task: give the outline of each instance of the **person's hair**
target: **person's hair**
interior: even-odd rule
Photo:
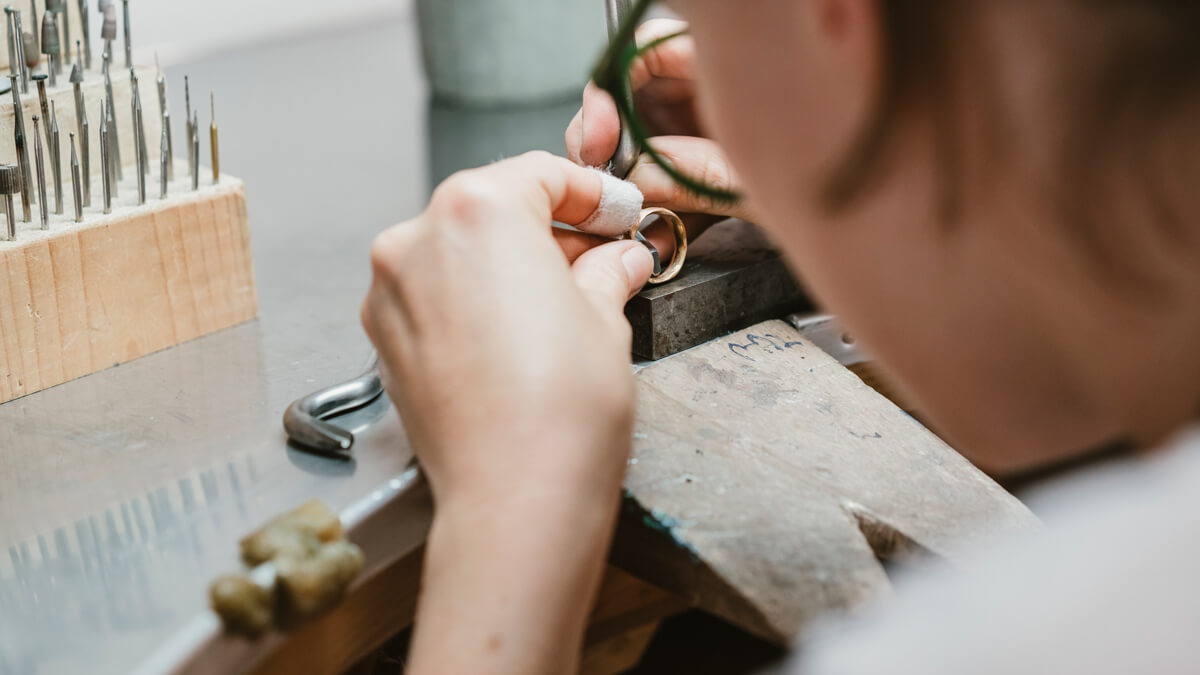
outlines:
[[[1063,93],[1066,137],[1058,149],[1059,175],[1067,177],[1060,189],[1058,209],[1067,226],[1089,246],[1099,249],[1095,209],[1090,198],[1104,153],[1112,151],[1116,137],[1127,141],[1121,148],[1135,147],[1163,121],[1200,96],[1200,0],[1024,0],[1030,8],[1046,9],[1045,2],[1067,3],[1080,16],[1080,28],[1056,47],[1070,68],[1071,90]],[[870,118],[823,188],[822,201],[829,212],[844,210],[876,186],[885,174],[901,116],[919,107],[921,115],[930,115],[934,124],[939,192],[939,214],[944,222],[953,222],[960,211],[962,152],[960,87],[962,75],[953,66],[961,48],[974,11],[984,2],[1020,2],[1016,0],[879,0],[884,47],[882,91]],[[1164,227],[1178,229],[1185,223],[1167,204],[1158,175],[1140,174],[1149,204]],[[1088,36],[1074,45],[1071,37]]]

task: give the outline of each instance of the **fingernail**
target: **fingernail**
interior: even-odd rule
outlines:
[[[642,244],[634,243],[622,254],[621,259],[626,271],[629,287],[633,291],[640,289],[645,283],[648,277],[646,272],[652,263],[649,252]]]

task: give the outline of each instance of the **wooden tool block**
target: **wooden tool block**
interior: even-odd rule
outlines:
[[[0,242],[0,403],[23,396],[257,317],[257,301],[243,182],[228,176],[211,186],[211,176],[202,179],[200,191],[191,192],[186,167],[179,165],[167,200],[159,200],[157,179],[150,183],[153,196],[145,205],[136,206],[136,181],[131,174],[120,185],[121,198],[110,215],[99,215],[100,190],[94,186],[93,206],[83,224],[72,223],[70,198],[66,200],[66,215],[52,217],[50,231],[36,230],[37,208],[33,224],[20,223],[16,242]]]

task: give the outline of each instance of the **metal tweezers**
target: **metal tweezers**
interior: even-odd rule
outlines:
[[[355,440],[354,433],[326,421],[343,414],[364,407],[379,398],[383,394],[378,355],[373,355],[370,364],[364,373],[353,380],[324,389],[293,402],[285,412],[283,421],[284,427],[292,443],[305,449],[323,454],[348,455]]]

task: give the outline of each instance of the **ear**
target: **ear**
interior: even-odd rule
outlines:
[[[809,28],[810,38],[828,60],[827,64],[841,71],[843,75],[865,84],[871,90],[880,77],[883,49],[882,12],[880,2],[885,0],[806,0],[802,3],[809,14],[805,23]]]

